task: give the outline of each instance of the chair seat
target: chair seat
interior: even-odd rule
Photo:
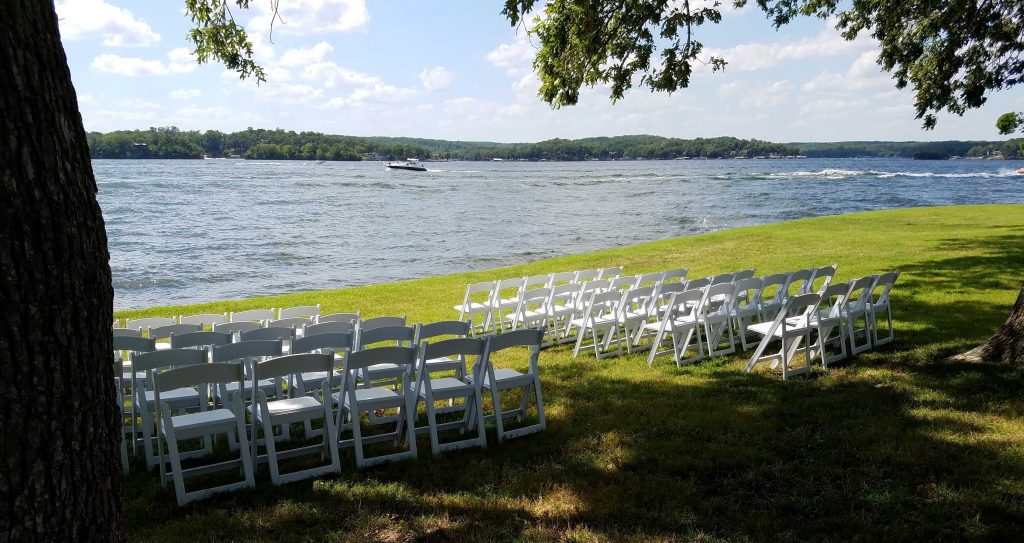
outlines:
[[[172,405],[184,402],[192,403],[198,401],[199,395],[197,390],[189,387],[185,387],[161,392],[161,401]],[[146,391],[144,392],[147,403],[153,403],[155,399],[155,391]]]
[[[301,374],[302,381],[307,384],[313,383],[318,386],[324,381],[328,379],[329,374],[325,371],[319,372],[307,372]],[[341,380],[341,375],[338,371],[333,372],[333,379],[335,384],[340,384]]]
[[[264,390],[271,389],[276,389],[276,385],[274,381],[267,379],[257,381],[257,387]],[[224,384],[225,389],[229,392],[237,391],[238,387],[238,382],[230,382]],[[246,390],[250,390],[253,384],[251,379],[244,381],[243,386]]]
[[[235,415],[231,410],[222,408],[175,416],[171,417],[172,426],[178,431],[201,428],[224,426],[227,423],[234,423],[235,419]]]
[[[799,316],[797,317],[791,317],[786,319],[786,331],[790,333],[804,333],[808,328],[806,317]],[[773,322],[764,322],[747,326],[747,330],[757,333],[763,336],[768,334],[768,330],[772,327]],[[782,326],[776,329],[772,335],[775,337],[782,337]]]
[[[473,390],[473,385],[452,377],[430,379],[431,389],[435,397],[442,396],[446,396]],[[422,397],[426,397],[426,393],[425,389],[421,389],[418,394]]]
[[[445,357],[428,359],[425,363],[428,369],[432,371],[443,371],[443,369],[458,369],[463,366],[463,361]]]
[[[683,318],[672,319],[666,329],[672,331],[678,328],[687,328],[696,326],[697,322],[696,318],[688,316]],[[643,330],[651,330],[655,331],[659,330],[661,326],[661,321],[657,322],[647,323],[643,326]]]
[[[508,368],[494,369],[495,381],[499,388],[509,388],[528,385],[533,382],[533,378],[529,374],[524,374],[516,370]],[[489,389],[491,386],[489,376],[485,374],[482,386]]]
[[[390,407],[398,407],[403,405],[405,398],[397,392],[388,388],[382,387],[373,387],[369,388],[361,388],[355,389],[356,402],[359,404],[361,410],[369,410]],[[345,394],[343,403],[341,402],[346,410],[351,408],[348,394]],[[337,402],[342,393],[334,393],[331,397]]]
[[[146,372],[136,372],[135,377],[137,381],[146,381],[147,377],[146,376]],[[122,380],[126,382],[132,380],[132,373],[130,371],[122,373]]]
[[[468,313],[486,311],[490,309],[490,304],[487,304],[471,302],[471,303],[465,305],[461,304],[453,306],[453,309],[456,311],[464,312]]]
[[[307,396],[300,397],[269,401],[267,407],[271,418],[309,414],[320,414],[323,409],[323,405],[313,397]],[[252,410],[251,405],[246,408],[251,414]],[[256,417],[262,421],[262,412]]]
[[[371,365],[360,371],[361,375],[370,379],[397,378],[402,376],[406,370],[406,366],[392,363],[380,363]]]

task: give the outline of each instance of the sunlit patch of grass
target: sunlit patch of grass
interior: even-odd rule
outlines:
[[[540,361],[548,427],[545,432],[498,445],[490,426],[488,446],[431,457],[426,436],[419,438],[419,460],[355,470],[351,451],[343,451],[343,474],[279,487],[272,486],[262,466],[256,490],[224,495],[178,509],[172,493],[138,465],[126,480],[125,520],[128,540],[179,541],[596,541],[1019,540],[1024,530],[1024,370],[996,364],[970,364],[945,360],[985,339],[1005,317],[1018,292],[1024,260],[1024,206],[971,206],[875,212],[804,220],[655,242],[479,272],[356,288],[121,313],[117,316],[170,315],[321,303],[324,312],[362,309],[364,316],[406,314],[412,322],[454,318],[451,310],[468,282],[610,265],[624,265],[628,274],[689,265],[692,277],[756,266],[759,274],[838,262],[838,281],[897,268],[904,271],[893,294],[897,341],[808,378],[785,381],[765,367],[744,375],[745,355],[720,357],[678,369],[666,356],[649,368],[644,353],[597,361],[589,353],[573,359],[569,344],[543,351]],[[500,353],[495,364],[523,369],[527,363],[521,353]]]

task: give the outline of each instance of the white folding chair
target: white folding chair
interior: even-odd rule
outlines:
[[[588,303],[593,294],[605,292],[610,289],[610,281],[606,280],[593,280],[581,284],[573,302],[576,312],[575,317],[582,317],[584,312],[586,303]]]
[[[352,431],[352,439],[339,442],[340,446],[353,446],[358,467],[362,468],[381,463],[416,457],[415,421],[416,391],[411,385],[413,371],[416,364],[416,348],[389,346],[351,352],[345,362],[345,384],[340,392],[334,394],[332,398],[338,405],[336,423],[340,433],[347,429]],[[373,366],[380,365],[398,366],[404,368],[398,389],[376,386],[357,388],[354,376]],[[369,416],[369,422],[375,424],[395,422],[395,431],[364,437],[361,427],[361,413],[365,412],[369,414],[394,409],[396,414],[388,416]],[[396,447],[404,438],[408,447],[403,451],[369,457],[365,456],[365,444],[391,440]]]
[[[332,383],[337,386],[341,385],[342,380],[340,372],[344,370],[344,358],[353,350],[353,334],[349,332],[326,332],[302,337],[293,341],[291,354],[310,353],[330,354],[334,357],[335,367]],[[292,385],[299,389],[306,383],[320,384],[329,377],[326,372],[317,371],[315,372],[306,372],[301,375],[302,379]],[[315,431],[308,427],[306,428],[307,435],[316,435]],[[314,391],[298,390],[302,395]],[[328,324],[344,324],[342,323],[324,323]]]
[[[320,315],[320,304],[311,305],[295,306],[287,308],[279,308],[277,318],[278,320],[291,318],[304,317],[311,322],[315,322],[317,317]]]
[[[417,348],[421,348],[427,340],[440,341],[436,338],[450,339],[465,338],[470,336],[472,329],[469,321],[440,321],[431,323],[421,324],[418,328],[414,343]],[[462,357],[457,358],[445,357],[427,358],[425,363],[429,372],[453,371],[457,379],[463,379],[466,374],[466,360]]]
[[[872,299],[870,306],[872,337],[872,346],[875,347],[889,343],[894,340],[894,334],[892,310],[890,299],[890,293],[899,275],[899,270],[879,275],[871,290]],[[879,318],[884,315],[887,320],[888,335],[884,336],[879,336]]]
[[[224,408],[217,408],[208,404],[207,388],[230,382],[240,386],[244,378],[244,371],[241,364],[212,363],[192,365],[170,369],[154,376],[154,400],[158,410],[159,428],[158,448],[161,485],[165,485],[168,479],[173,480],[178,506],[208,497],[214,494],[242,488],[254,488],[255,482],[250,447],[246,436],[245,413],[240,395],[234,395]],[[198,438],[205,440],[216,434],[226,434],[230,442],[236,443],[240,458],[196,467],[183,468],[179,442]],[[190,491],[186,491],[184,479],[217,471],[234,470],[239,468],[243,474],[241,481]],[[200,391],[199,412],[175,415],[174,410],[161,396],[183,389]],[[171,473],[165,473],[163,447],[166,441]]]
[[[334,358],[331,354],[304,353],[284,356],[258,362],[254,366],[255,379],[287,379],[293,382],[300,381],[302,373],[315,372],[325,372],[329,377],[322,382],[320,395],[296,394],[270,401],[262,389],[258,388],[254,391],[255,401],[248,407],[253,423],[253,448],[258,463],[262,458],[258,455],[259,440],[256,427],[262,428],[266,454],[262,459],[268,462],[273,484],[278,485],[340,471],[340,458],[337,446],[338,440],[334,417],[331,406]],[[279,450],[273,428],[278,427],[283,429],[293,424],[322,418],[324,425],[321,443]],[[318,466],[282,473],[279,460],[295,457],[319,454],[322,459],[329,455],[330,462]],[[300,387],[310,391],[316,386],[312,383]]]
[[[633,353],[633,337],[638,334],[649,319],[651,310],[655,302],[654,296],[655,292],[655,286],[632,288],[623,293],[615,314],[617,325],[626,343],[627,353]]]
[[[710,276],[708,277],[700,278],[685,282],[685,290],[690,290],[701,289],[710,286],[712,279],[716,276]]]
[[[495,332],[500,332],[502,331],[506,321],[505,315],[515,311],[518,306],[520,292],[523,282],[523,278],[497,280],[493,292],[493,297],[491,301],[492,317],[491,317]]]
[[[674,269],[664,271],[662,275],[662,283],[674,283],[676,282],[685,283],[688,275],[688,269],[684,268]]]
[[[732,283],[734,279],[734,273],[725,273],[716,275],[709,277],[710,281],[708,286],[712,286],[727,283]]]
[[[632,288],[638,288],[642,286],[658,286],[663,282],[665,273],[663,272],[656,272],[652,273],[647,273],[636,276],[636,280]]]
[[[514,312],[506,318],[509,324],[508,329],[513,330],[527,328],[539,328],[544,326],[547,318],[545,306],[550,296],[552,289],[544,288],[535,288],[522,293]]]
[[[822,291],[818,309],[812,316],[812,321],[818,337],[818,349],[823,368],[828,369],[829,365],[844,360],[847,356],[844,317],[850,285],[846,283],[837,283],[826,286]],[[828,352],[829,347],[836,347],[837,352],[833,353]]]
[[[188,315],[182,315],[178,317],[179,324],[197,324],[203,326],[204,330],[207,325],[211,327],[216,324],[222,324],[228,322],[228,314],[226,313],[212,313]]]
[[[871,316],[872,289],[877,279],[877,275],[871,275],[853,281],[847,294],[847,299],[845,315],[846,335],[849,341],[850,355],[855,355],[872,349]],[[863,339],[862,343],[858,342],[858,338]]]
[[[145,389],[134,375],[144,371],[151,384],[155,373],[172,368],[207,363],[208,355],[205,350],[187,349],[167,349],[144,353],[137,352],[131,357],[132,367],[132,377],[133,407],[135,412],[142,419],[141,432],[133,432],[136,450],[141,439],[148,470],[156,466],[158,459],[155,445],[156,433],[155,423],[157,406],[154,391]],[[160,399],[168,408],[178,411],[200,407],[200,394],[195,388],[182,387],[171,390],[165,390]],[[212,452],[212,444],[205,439],[203,451],[194,451],[188,456],[193,456]]]
[[[454,359],[464,361],[469,357],[473,358],[473,372],[478,382],[486,360],[487,339],[454,338],[433,343],[426,341],[421,345],[418,359],[416,384],[417,401],[424,401],[428,427],[421,429],[429,432],[432,454],[469,447],[486,447],[486,440],[480,391],[473,383],[473,379],[467,380],[454,377],[433,377],[429,361]],[[439,438],[439,431],[458,429],[465,433],[471,432],[474,419],[477,427],[475,437],[442,443]],[[435,402],[447,402],[444,409],[449,412],[457,410],[463,410],[462,419],[444,423],[437,423],[438,409]],[[454,402],[462,399],[461,405]]]
[[[703,311],[706,295],[704,289],[694,289],[670,294],[669,302],[663,307],[655,322],[649,322],[643,325],[637,335],[637,343],[641,339],[641,335],[649,337],[652,332],[655,338],[649,342],[648,366],[652,365],[655,358],[671,352],[677,367],[702,360],[704,351],[699,325],[699,316]],[[659,350],[667,338],[671,340],[671,350]],[[685,356],[689,350],[693,350],[693,356]]]
[[[213,331],[227,333],[231,334],[235,339],[237,341],[241,333],[243,333],[258,329],[262,327],[262,323],[253,321],[243,321],[239,322],[231,322],[213,325]]]
[[[518,330],[492,336],[488,340],[486,363],[482,365],[482,370],[472,376],[473,383],[477,385],[482,398],[483,390],[487,390],[491,396],[494,413],[485,416],[485,420],[494,420],[498,442],[542,431],[546,428],[546,423],[539,374],[539,356],[544,334],[544,330]],[[511,368],[494,369],[493,354],[507,351],[517,347],[525,347],[530,351],[529,363],[526,374]],[[507,431],[505,425],[505,419],[514,417],[518,424],[525,418],[532,388],[537,410],[537,422]],[[502,391],[515,390],[520,391],[519,404],[517,408],[509,410],[503,408],[501,400]]]
[[[170,336],[170,348],[174,349],[189,348],[211,348],[215,346],[222,346],[232,343],[233,338],[231,334],[222,332],[199,331]]]
[[[138,336],[116,335],[112,337],[114,351],[117,355],[115,359],[115,383],[117,387],[119,404],[122,418],[122,433],[123,467],[127,468],[127,446],[124,439],[125,434],[131,435],[133,443],[133,455],[137,450],[137,430],[138,404],[133,400],[130,405],[126,405],[124,398],[124,391],[128,390],[128,397],[134,399],[134,387],[147,388],[150,383],[147,372],[133,370],[132,360],[135,354],[156,351],[155,343],[153,339]]]
[[[795,296],[808,293],[811,288],[812,269],[806,269],[792,272],[788,275],[786,283],[783,288],[784,294],[787,297]]]
[[[732,328],[732,315],[735,308],[735,286],[731,281],[711,285],[707,288],[703,311],[696,313],[704,331],[704,345],[708,356],[713,357],[731,354],[735,352],[735,338]]]
[[[281,340],[283,343],[283,354],[289,354],[291,342],[296,338],[296,332],[294,327],[268,327],[266,328],[260,328],[245,332],[239,333],[239,341],[276,340]]]
[[[303,337],[306,326],[313,324],[314,321],[307,317],[288,317],[285,318],[267,321],[265,326],[268,328],[292,328],[296,337]]]
[[[131,319],[126,319],[125,324],[125,328],[134,329],[138,330],[145,336],[149,337],[149,332],[150,328],[168,326],[176,324],[176,319],[173,317],[145,317],[147,318]]]
[[[577,357],[584,347],[588,332],[595,357],[599,359],[611,356],[620,356],[622,352],[620,331],[616,317],[623,295],[620,291],[607,291],[593,294],[585,305],[582,317],[570,319],[569,330],[577,329],[577,339],[573,352],[573,357]],[[608,351],[614,339],[615,349],[614,354]]]
[[[736,291],[735,306],[732,315],[743,352],[751,348],[748,344],[749,336],[747,329],[748,325],[753,324],[761,319],[761,298],[763,278],[747,278],[734,283]]]
[[[213,393],[216,399],[226,402],[232,396],[241,391],[240,397],[245,401],[250,401],[253,384],[253,367],[259,361],[271,358],[280,357],[283,353],[283,345],[280,339],[242,341],[223,345],[215,345],[210,348],[210,356],[213,363],[241,363],[246,374],[240,390],[236,383],[229,382],[221,384],[214,388]],[[282,379],[266,378],[258,381],[255,386],[264,392],[266,396],[274,398],[284,398]]]
[[[814,352],[814,344],[811,339],[813,327],[810,321],[810,315],[817,310],[821,298],[815,292],[788,298],[772,321],[768,321],[748,326],[748,330],[763,336],[745,370],[749,374],[756,364],[762,362],[771,362],[772,370],[781,364],[783,380],[791,376],[810,373]],[[804,347],[804,366],[794,367],[792,363],[802,343]],[[763,355],[768,346],[778,340],[781,348],[777,354]]]
[[[364,330],[360,330],[355,339],[354,351],[368,350],[372,346],[381,347],[385,342],[396,346],[412,348],[416,339],[417,331],[416,326],[396,326],[392,325]],[[367,387],[378,381],[392,382],[397,386],[408,368],[401,364],[382,363],[359,369],[356,377]]]
[[[263,323],[276,318],[276,311],[273,307],[268,309],[255,309],[229,313],[229,322],[241,322],[250,321]]]
[[[568,341],[568,328],[569,322],[576,313],[574,302],[581,287],[579,283],[567,283],[551,287],[549,295],[543,306],[546,318],[545,327],[548,331],[546,345],[551,345]]]
[[[753,278],[755,274],[755,268],[751,268],[743,270],[733,273],[733,282],[749,279]]]
[[[548,288],[553,288],[565,284],[573,283],[575,280],[575,272],[557,272],[549,275],[548,281],[544,286]]]
[[[629,290],[633,288],[637,280],[637,276],[620,276],[610,280],[610,284],[609,286],[610,290],[617,290],[621,292]]]
[[[580,270],[575,272],[574,282],[579,283],[583,283],[601,278],[598,276],[600,275],[601,269],[588,269],[586,270]]]
[[[452,308],[459,313],[458,321],[470,321],[473,333],[484,333],[490,328],[492,316],[492,309],[491,304],[494,292],[495,281],[470,284],[467,286],[462,303]]]
[[[361,319],[356,327],[357,332],[356,336],[357,340],[360,332],[383,327],[399,326],[406,327],[407,320],[405,316],[383,316],[362,320]]]

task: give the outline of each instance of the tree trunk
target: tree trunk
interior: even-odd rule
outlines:
[[[1008,318],[996,333],[984,343],[976,348],[955,357],[954,360],[969,361],[1000,361],[1024,366],[1024,285],[1021,290]]]
[[[110,327],[113,297],[104,224],[97,200],[85,134],[60,37],[52,0],[5,0],[0,18],[0,392],[0,541],[106,541],[120,539],[121,481],[119,462],[119,410],[116,404]]]

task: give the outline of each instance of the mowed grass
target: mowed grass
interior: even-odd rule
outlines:
[[[892,294],[898,340],[881,350],[856,357],[841,367],[784,382],[768,370],[744,375],[745,355],[720,358],[677,369],[666,356],[649,369],[643,354],[597,361],[588,353],[574,360],[569,345],[544,350],[540,358],[548,431],[498,445],[489,427],[489,447],[430,457],[428,441],[420,437],[420,459],[364,470],[355,470],[351,452],[343,453],[343,474],[274,488],[263,466],[257,476],[257,489],[220,496],[178,509],[171,489],[161,490],[154,474],[134,468],[125,485],[125,531],[129,540],[180,541],[597,541],[1022,540],[1024,534],[1024,400],[1020,367],[952,362],[945,358],[982,342],[1002,323],[1020,288],[1024,251],[1024,205],[992,205],[883,211],[802,220],[655,242],[480,272],[347,289],[129,312],[117,316],[170,315],[321,303],[323,312],[362,310],[364,317],[407,314],[412,322],[449,319],[468,282],[620,264],[629,274],[688,266],[692,277],[756,266],[759,275],[838,262],[837,281],[898,268],[903,272]],[[524,367],[525,361],[500,358],[495,363]]]

